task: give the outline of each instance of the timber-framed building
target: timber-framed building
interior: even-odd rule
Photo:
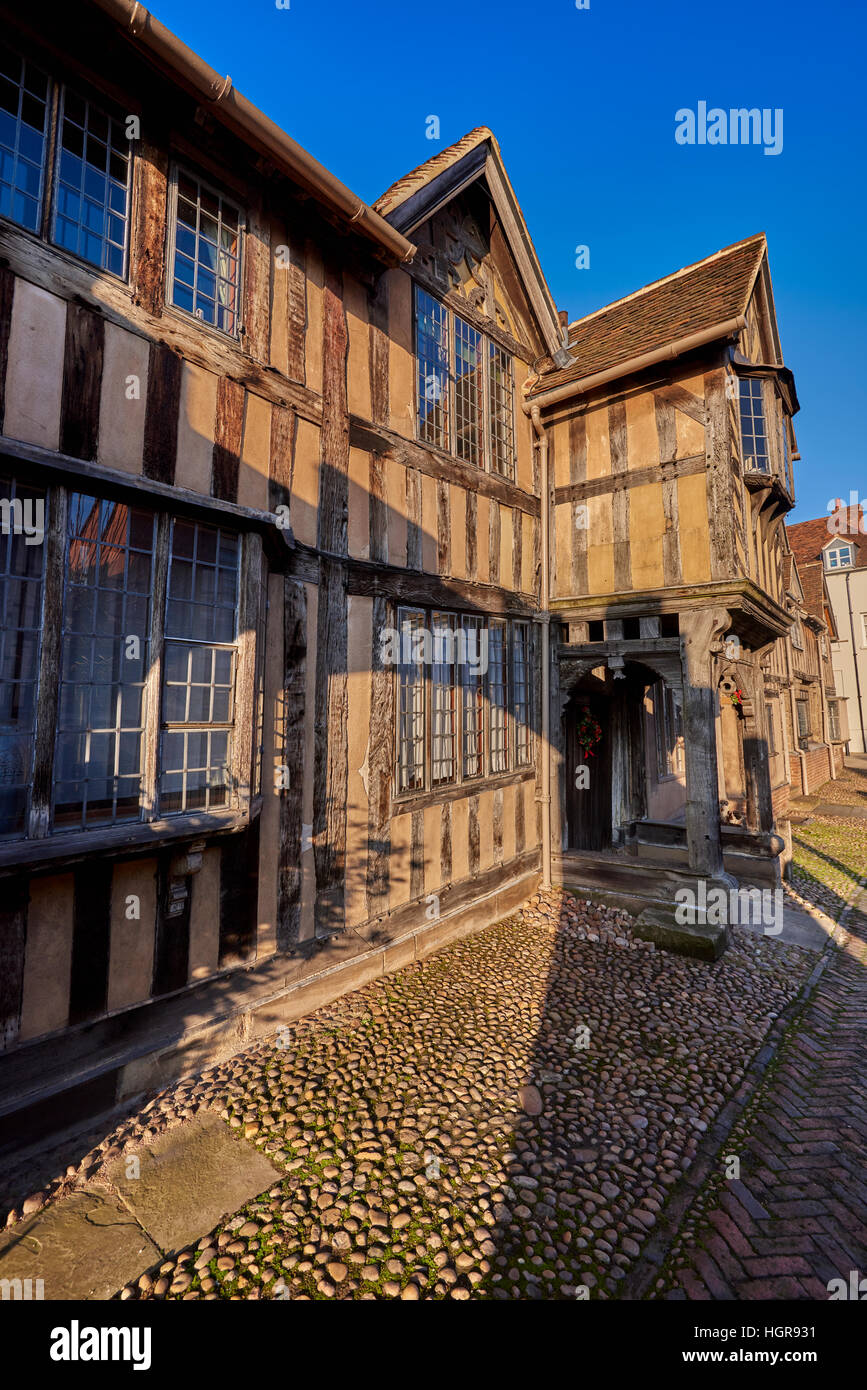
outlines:
[[[10,15],[0,50],[0,493],[3,508],[0,748],[0,1147],[112,1109],[508,912],[551,879],[655,901],[692,876],[778,884],[787,856],[786,645],[795,610],[783,522],[793,503],[795,387],[780,350],[764,237],[752,237],[570,326],[555,306],[494,136],[482,127],[401,179],[368,207],[133,0],[96,0],[71,11],[51,0],[36,29]],[[582,717],[599,722],[596,774],[577,787]]]

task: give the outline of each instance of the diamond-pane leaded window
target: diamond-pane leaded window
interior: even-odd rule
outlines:
[[[170,282],[170,303],[231,336],[237,336],[239,324],[241,214],[236,206],[194,176],[180,170],[177,176],[173,224],[172,264]]]
[[[47,75],[0,43],[0,214],[34,232],[39,229],[43,194],[49,85]]]
[[[65,89],[62,96],[59,125],[53,242],[87,261],[118,276],[125,274],[129,219],[130,147],[123,125],[90,102]]]

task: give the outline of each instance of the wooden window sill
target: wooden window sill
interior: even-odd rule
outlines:
[[[80,861],[94,855],[117,857],[156,851],[180,841],[236,833],[246,828],[261,812],[263,800],[259,796],[244,810],[230,809],[225,811],[195,813],[143,823],[131,823],[86,831],[63,831],[42,839],[17,840],[0,843],[0,877],[28,870],[38,872]]]

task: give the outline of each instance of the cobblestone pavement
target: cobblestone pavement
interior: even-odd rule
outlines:
[[[294,1025],[278,1039],[252,1047],[222,1066],[164,1092],[35,1201],[102,1180],[101,1165],[207,1106],[285,1169],[285,1177],[260,1199],[120,1292],[122,1298],[576,1298],[615,1298],[709,1126],[737,1085],[775,1018],[795,998],[819,957],[814,952],[735,929],[733,947],[714,965],[663,955],[631,936],[627,916],[556,895],[535,900],[519,913]]]
[[[829,1299],[828,1281],[842,1278],[849,1289],[851,1271],[867,1275],[867,919],[867,893],[861,893],[838,948],[830,956],[801,1017],[791,1025],[759,1091],[726,1142],[716,1172],[691,1211],[653,1294],[656,1298],[721,1299]],[[732,1155],[740,1161],[739,1180],[723,1177],[724,1161]]]

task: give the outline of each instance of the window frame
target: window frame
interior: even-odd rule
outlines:
[[[812,732],[812,723],[809,699],[798,696],[795,701],[796,706],[797,734],[799,740],[809,740]],[[803,717],[804,728],[802,730],[802,711],[804,712]]]
[[[0,835],[0,862],[31,861],[86,851],[91,843],[101,850],[112,845],[155,841],[156,835],[171,838],[211,825],[228,827],[249,821],[257,811],[255,789],[262,775],[257,764],[257,706],[260,700],[261,626],[263,575],[262,540],[257,532],[244,531],[233,519],[196,510],[181,518],[201,527],[231,532],[238,541],[237,619],[235,628],[231,742],[228,760],[228,791],[224,805],[207,809],[165,811],[160,800],[161,756],[164,731],[164,680],[166,615],[171,526],[177,516],[161,507],[162,499],[95,484],[95,480],[72,478],[60,481],[27,478],[27,487],[38,486],[45,495],[44,570],[30,793],[23,830]],[[69,500],[76,493],[151,513],[154,519],[155,538],[151,572],[149,632],[143,646],[150,646],[144,679],[141,740],[139,816],[108,822],[54,826],[54,802],[65,605],[68,593]],[[19,482],[20,462],[6,457],[3,470]]]
[[[851,544],[843,544],[830,549],[826,549],[824,553],[826,562],[824,566],[826,571],[848,569],[854,567],[854,552]],[[839,558],[845,553],[848,558],[844,560]]]
[[[411,801],[416,796],[449,793],[464,785],[471,791],[486,781],[532,772],[534,764],[533,704],[533,648],[530,619],[502,618],[459,610],[445,610],[440,607],[402,604],[395,607],[395,629],[400,638],[400,654],[394,672],[393,798],[397,802]],[[403,735],[402,687],[404,667],[403,627],[407,619],[420,620],[420,631],[430,633],[432,660],[420,662],[421,726],[424,731],[420,782],[406,786],[403,746],[408,742]],[[468,662],[457,663],[461,633],[468,633],[474,624],[477,631],[488,630],[494,622],[503,625],[503,667],[505,690],[503,730],[506,768],[493,771],[492,727],[490,689],[490,638],[488,634],[488,662],[480,679],[470,679],[473,669]],[[453,775],[434,780],[434,743],[436,735],[433,724],[436,621],[451,619],[451,630],[455,635],[455,662],[450,688],[453,693],[454,731]],[[517,625],[525,630],[527,680],[526,685],[526,723],[516,721],[514,632]],[[481,771],[467,773],[468,759],[467,696],[481,686],[480,723],[468,732],[481,745]],[[519,727],[527,734],[519,740]],[[480,649],[476,638],[475,654]]]
[[[87,78],[65,73],[62,64],[57,68],[48,56],[45,61],[39,54],[32,58],[14,34],[6,46],[25,62],[47,78],[46,115],[40,171],[39,217],[36,228],[32,228],[10,216],[0,214],[0,222],[7,224],[18,232],[37,241],[59,255],[68,257],[78,265],[89,268],[91,274],[108,276],[112,281],[129,286],[133,227],[133,204],[136,179],[137,139],[126,140],[128,158],[123,258],[123,269],[121,273],[90,260],[78,251],[72,250],[55,239],[63,114],[67,95],[71,94],[87,105],[96,109],[108,120],[122,127],[128,115],[141,115],[136,107],[127,112],[118,104],[118,100],[91,83]]]
[[[166,308],[197,324],[201,328],[218,335],[220,340],[240,343],[243,326],[243,295],[245,263],[247,215],[243,206],[200,174],[195,166],[182,159],[172,158],[170,165],[166,209],[166,244],[164,304]],[[230,332],[198,316],[194,309],[190,311],[174,302],[174,263],[177,237],[179,178],[182,174],[195,181],[201,190],[206,190],[238,213],[238,254],[237,258],[238,278],[236,289],[237,304],[234,330]]]
[[[469,467],[474,468],[514,484],[517,478],[517,433],[514,355],[497,340],[417,281],[413,281],[412,322],[415,402],[414,419],[414,438],[423,446],[442,450]],[[447,356],[445,367],[446,385],[444,444],[425,438],[422,427],[421,412],[419,338],[419,295],[424,295],[438,307],[445,317],[445,341]],[[479,356],[479,380],[476,398],[479,431],[481,438],[481,456],[478,463],[464,457],[458,450],[456,350],[458,322],[468,330],[469,335],[477,337]],[[509,467],[505,470],[495,465],[494,432],[495,423],[492,406],[492,383],[491,358],[494,353],[502,354],[508,365],[509,416],[506,424],[510,445]]]

